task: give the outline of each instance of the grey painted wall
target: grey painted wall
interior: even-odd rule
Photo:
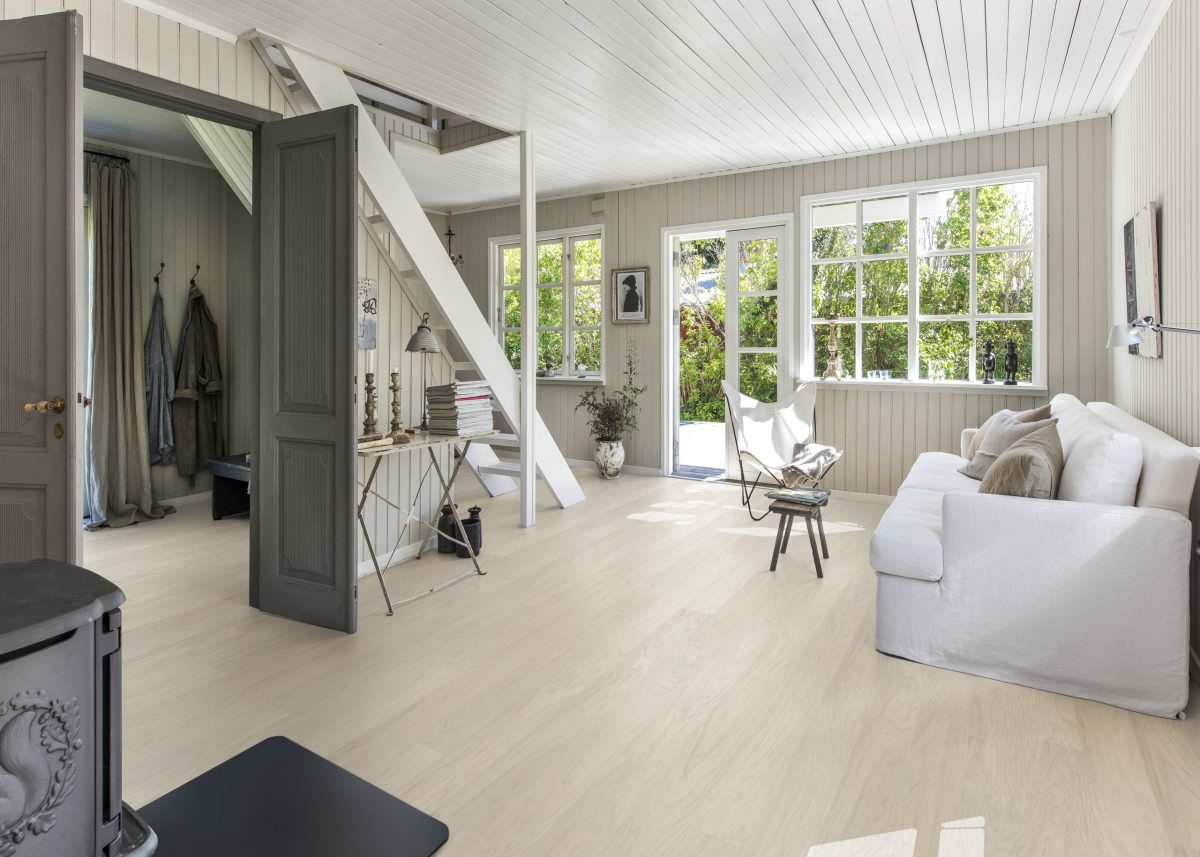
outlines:
[[[1200,325],[1200,244],[1195,236],[1200,216],[1200,151],[1196,138],[1200,60],[1195,49],[1200,40],[1200,2],[1182,0],[1171,7],[1112,117],[1111,286],[1108,323],[1125,318],[1122,225],[1149,201],[1157,204],[1159,211],[1160,279],[1163,322],[1184,326]],[[1119,349],[1111,352],[1113,402],[1189,445],[1200,446],[1200,393],[1197,389],[1197,369],[1200,365],[1200,336],[1163,334],[1163,359],[1136,358]],[[1192,648],[1200,651],[1200,577],[1193,562],[1192,585]]]
[[[1069,391],[1088,401],[1109,395],[1109,366],[1103,348],[1107,333],[1109,120],[1097,119],[823,162],[650,186],[605,194],[603,215],[591,215],[592,196],[545,202],[538,205],[538,228],[544,230],[595,223],[606,224],[606,265],[650,265],[653,296],[663,287],[661,228],[667,226],[793,212],[799,224],[800,198],[809,194],[1036,166],[1047,167],[1047,319],[1048,385],[1051,393]],[[926,450],[957,451],[960,429],[976,425],[1002,407],[1031,407],[1045,400],[1043,396],[1010,396],[967,392],[869,391],[845,388],[820,392],[817,430],[822,441],[847,449],[847,457],[832,471],[830,485],[841,490],[892,495],[916,456]],[[642,411],[642,430],[627,443],[627,463],[657,468],[660,461],[660,338],[665,334],[661,318],[648,325],[607,325],[605,348],[611,383],[615,381],[627,341],[637,347],[645,383],[651,384]],[[454,225],[463,240],[464,276],[481,307],[487,306],[488,238],[518,232],[518,210],[508,207],[455,216]],[[568,458],[590,459],[592,444],[574,410],[580,387],[544,382],[538,389],[538,407]],[[801,270],[798,245],[795,272]]]

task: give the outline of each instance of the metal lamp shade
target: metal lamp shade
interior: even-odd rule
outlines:
[[[428,324],[429,314],[424,313],[416,331],[409,340],[405,350],[412,353],[440,353],[441,349],[438,341]]]
[[[1128,322],[1115,325],[1111,329],[1106,348],[1118,348],[1142,344],[1142,329],[1136,325]]]

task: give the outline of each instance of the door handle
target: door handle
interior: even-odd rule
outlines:
[[[34,403],[26,403],[23,408],[25,413],[45,413],[50,410],[56,413],[60,413],[64,410],[65,404],[65,400],[60,396],[56,396],[49,401],[44,400]]]

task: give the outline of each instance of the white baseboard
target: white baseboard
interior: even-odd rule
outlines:
[[[392,565],[415,558],[418,552],[420,542],[397,549],[392,560]],[[359,562],[357,570],[357,576],[362,577],[373,574],[375,569],[374,565],[369,557]],[[425,545],[425,552],[436,551],[436,534],[430,536]],[[386,562],[391,554],[390,550],[377,552],[380,562]]]
[[[835,499],[840,499],[884,505],[890,505],[895,498],[889,495],[884,495],[835,489],[831,491],[831,497]]]
[[[162,505],[180,506],[184,506],[202,503],[211,503],[211,491],[199,492],[201,493],[192,494],[174,498],[170,498],[159,501]]]
[[[635,475],[658,476],[662,475],[658,468],[630,465],[627,464],[622,466],[622,472],[627,472]],[[566,461],[570,467],[575,468],[594,469],[596,466],[594,461],[568,458]]]

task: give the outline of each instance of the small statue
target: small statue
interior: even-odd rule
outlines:
[[[1016,373],[1018,366],[1018,357],[1016,351],[1016,345],[1014,341],[1009,339],[1006,346],[1006,351],[1004,360],[1005,377],[1004,385],[1017,385]]]
[[[989,338],[985,343],[984,349],[983,364],[984,375],[983,384],[995,384],[994,376],[996,365],[996,357],[994,351],[994,342]]]

